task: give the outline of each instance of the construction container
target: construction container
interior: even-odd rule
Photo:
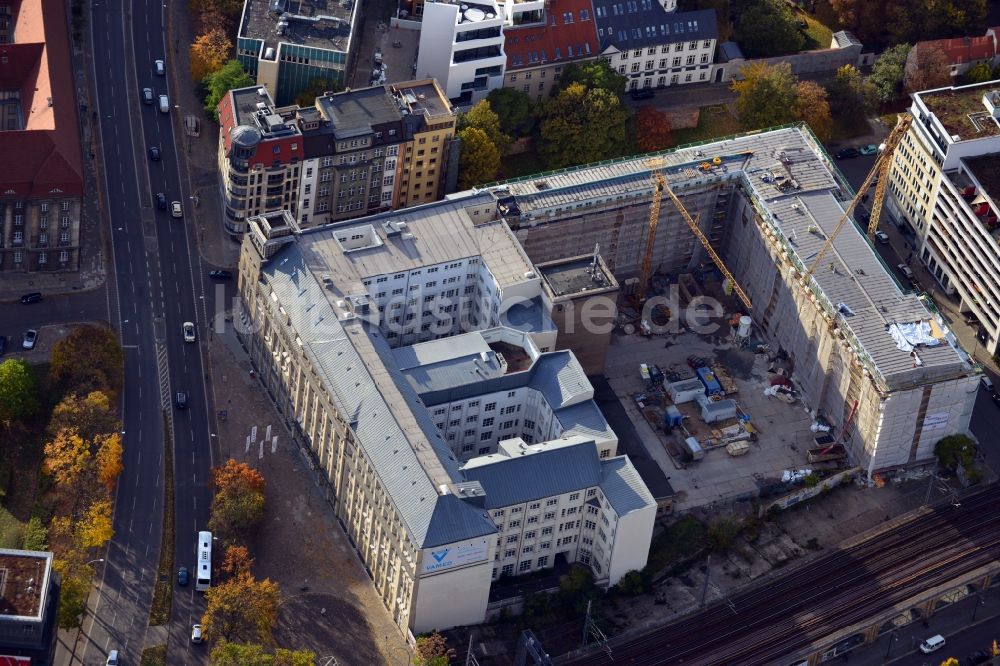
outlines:
[[[684,449],[688,456],[690,456],[693,461],[701,460],[704,456],[704,451],[698,441],[695,437],[689,437],[684,440]]]
[[[715,401],[711,401],[708,397],[703,397],[697,401],[701,409],[701,417],[704,422],[708,424],[735,418],[737,414],[737,404],[735,400],[730,399]]]
[[[686,403],[695,400],[700,396],[705,396],[705,388],[700,379],[694,378],[693,379],[683,380],[669,384],[666,387],[668,395],[673,403],[678,404]]]
[[[668,405],[665,410],[664,421],[665,426],[672,427],[680,426],[683,421],[683,416],[679,409],[674,405]]]
[[[711,368],[707,367],[696,368],[696,373],[699,379],[704,386],[704,393],[709,396],[723,393],[722,387]]]

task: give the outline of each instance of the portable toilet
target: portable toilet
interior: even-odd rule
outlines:
[[[680,426],[683,421],[683,416],[679,409],[674,405],[667,405],[665,411],[665,417],[664,421],[665,425],[670,428]]]
[[[704,386],[705,394],[710,396],[722,393],[722,389],[721,385],[716,378],[713,371],[708,367],[704,367],[696,369],[696,373],[701,382]]]

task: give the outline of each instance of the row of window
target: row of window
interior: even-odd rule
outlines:
[[[636,49],[631,52],[631,58],[641,58],[643,55],[643,49]],[[684,43],[677,43],[673,45],[673,52],[684,52]],[[619,53],[619,59],[622,61],[628,60],[630,56],[630,52],[626,50]],[[659,49],[660,54],[666,54],[670,52],[670,45],[662,45]],[[657,54],[657,47],[650,47],[646,49],[646,55],[651,56]],[[688,50],[698,50],[698,41],[691,41],[688,45]],[[712,40],[704,40],[702,47],[707,49],[712,47]]]
[[[13,227],[24,227],[24,216],[20,214],[15,214],[13,217]],[[39,218],[39,228],[46,229],[49,227],[49,221],[48,216],[43,216]],[[60,226],[64,229],[69,228],[70,224],[70,216],[62,216],[60,220]]]
[[[16,251],[12,253],[14,264],[22,264],[24,260],[24,251]],[[70,252],[65,250],[58,253],[58,261],[61,263],[67,263],[70,258]],[[48,252],[41,252],[37,254],[38,262],[40,265],[48,263]],[[2,255],[0,255],[0,259],[2,259]]]
[[[25,207],[25,200],[16,200],[14,203],[14,208],[19,210]],[[47,202],[42,202],[38,205],[42,212],[47,212],[51,205]],[[62,211],[70,211],[70,202],[65,201],[60,204]]]
[[[520,562],[518,566],[518,572],[521,573],[528,571],[532,568],[532,560],[528,559]],[[503,566],[501,570],[501,575],[506,576],[512,576],[514,573],[515,564],[509,564]],[[536,568],[543,568],[548,566],[549,557],[548,555],[537,558],[536,563]],[[493,571],[493,576],[495,579],[497,575],[497,571],[496,567]]]

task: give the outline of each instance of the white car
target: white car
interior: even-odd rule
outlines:
[[[177,218],[181,218],[183,214],[181,204],[178,200],[171,203],[171,211],[172,217]]]
[[[875,237],[877,241],[881,244],[888,244],[890,241],[889,236],[884,232],[879,230],[874,233]]]
[[[35,346],[37,339],[38,333],[36,329],[30,329],[24,333],[22,344],[22,348],[26,350],[32,350]]]
[[[897,265],[898,269],[907,280],[913,280],[914,275],[911,269],[906,265],[906,264],[902,263]]]
[[[106,663],[106,666],[119,666],[118,650],[110,650]]]
[[[202,628],[200,624],[194,624],[192,628],[191,637],[191,642],[197,644],[201,643],[203,639]]]
[[[154,67],[155,73],[159,76],[165,76],[165,65],[163,60],[154,60]]]
[[[184,342],[196,342],[196,332],[195,325],[191,322],[184,322],[182,326],[183,332]]]

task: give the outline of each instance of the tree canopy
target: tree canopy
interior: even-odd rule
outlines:
[[[635,117],[636,145],[641,152],[653,152],[669,148],[671,144],[671,130],[668,117],[664,112],[652,106],[645,105],[636,110]]]
[[[840,119],[846,124],[853,126],[858,126],[862,124],[871,108],[874,95],[871,86],[862,76],[859,70],[851,65],[844,65],[838,69],[834,79],[827,84],[827,88],[832,114]]]
[[[946,54],[938,47],[928,44],[919,44],[910,51],[906,61],[904,83],[907,91],[913,93],[947,86],[952,83],[950,72],[950,63]]]
[[[983,61],[972,66],[962,77],[962,84],[969,84],[984,83],[991,80],[996,77],[991,70],[988,64]]]
[[[220,69],[232,53],[233,46],[226,33],[215,27],[206,33],[199,35],[191,45],[189,50],[191,75],[193,80],[200,82],[204,81],[206,76]]]
[[[219,534],[220,539],[228,542],[245,540],[251,535],[263,518],[265,498],[264,494],[265,484],[263,476],[249,465],[230,459],[224,465],[212,469],[212,480],[215,490],[209,523],[210,528]]]
[[[464,189],[495,180],[500,168],[501,161],[499,152],[496,146],[484,131],[476,127],[468,127],[458,132],[458,136],[461,141],[461,145],[459,157],[459,188]]]
[[[240,576],[212,586],[206,593],[206,610],[201,622],[205,633],[213,641],[223,640],[245,643],[271,644],[272,631],[276,621],[280,597],[278,585],[268,579],[258,581],[249,576]]]
[[[501,156],[505,154],[510,145],[511,137],[503,132],[498,114],[494,112],[489,101],[484,99],[479,102],[468,111],[459,116],[457,123],[457,129],[460,133],[463,129],[474,128],[481,130],[495,147]]]
[[[111,404],[108,394],[98,390],[82,396],[78,394],[72,393],[63,398],[54,408],[48,428],[51,435],[67,428],[73,428],[86,440],[92,440],[99,434],[119,431],[119,423],[115,406]]]
[[[303,107],[313,106],[316,102],[316,98],[321,96],[327,92],[340,92],[344,88],[336,80],[328,77],[315,77],[310,81],[308,85],[299,92],[295,99],[295,103]]]
[[[492,90],[487,97],[490,107],[498,117],[501,131],[515,140],[530,135],[534,130],[537,124],[535,104],[527,94],[519,90],[504,87]]]
[[[891,43],[896,44],[956,36],[983,29],[988,7],[987,0],[884,0],[878,3],[867,0],[831,0],[831,6],[841,26],[852,31],[864,43]]]
[[[599,59],[578,63],[570,63],[564,67],[559,79],[558,85],[554,93],[557,94],[575,84],[581,84],[588,89],[601,89],[606,90],[620,97],[624,95],[627,82],[627,78],[619,74],[605,59]]]
[[[67,394],[71,392],[86,393],[101,391],[114,401],[122,388],[124,363],[123,352],[115,332],[105,326],[84,325],[76,328],[68,335],[54,344],[51,357],[50,376]]]
[[[731,87],[738,95],[735,105],[740,123],[745,129],[760,129],[787,123],[796,119],[796,90],[797,80],[787,62],[771,66],[763,62],[756,62],[741,68],[740,79],[732,81]]]
[[[439,633],[435,632],[425,636],[417,637],[416,642],[414,660],[415,666],[448,666],[452,657],[456,654],[455,650],[449,647],[446,638]]]
[[[875,60],[869,80],[876,98],[884,104],[894,100],[901,94],[907,58],[911,48],[909,44],[904,43],[891,47],[885,51]]]
[[[795,86],[796,106],[796,117],[807,124],[820,141],[826,141],[830,138],[833,127],[833,121],[828,98],[827,91],[817,83],[812,81],[801,81]]]
[[[746,56],[752,58],[768,57],[795,53],[802,49],[805,39],[786,0],[760,0],[747,8],[740,17],[737,32],[738,41]]]
[[[588,89],[583,83],[576,82],[569,85],[546,103],[540,125],[540,135],[541,141],[538,152],[547,168],[557,168],[599,161],[618,155],[628,149],[627,130],[628,110],[623,106],[620,96],[604,88],[596,87]]]
[[[295,651],[279,648],[270,654],[261,644],[237,643],[222,641],[211,650],[211,662],[213,666],[316,666],[316,655],[309,651],[303,650]]]
[[[221,68],[208,74],[203,81],[207,90],[204,107],[207,114],[218,122],[218,104],[230,90],[247,87],[253,85],[254,81],[245,71],[238,60],[232,59],[223,64]]]
[[[19,421],[34,415],[39,407],[37,392],[37,383],[30,367],[23,361],[19,359],[8,359],[0,363],[0,423],[7,424],[13,421]]]

